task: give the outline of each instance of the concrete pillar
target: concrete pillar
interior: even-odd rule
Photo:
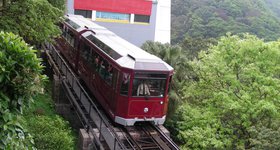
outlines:
[[[79,141],[78,146],[79,146],[78,149],[83,150],[88,150],[90,146],[90,143],[91,145],[93,139],[93,135],[88,134],[85,129],[80,129],[79,132],[79,139],[78,143]]]

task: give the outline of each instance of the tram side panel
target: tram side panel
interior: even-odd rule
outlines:
[[[63,30],[63,34],[58,38],[56,40],[55,47],[60,51],[70,64],[72,68],[76,68],[74,70],[80,77],[93,93],[96,97],[99,102],[105,110],[111,110],[111,109],[108,104],[106,99],[101,93],[107,90],[109,94],[112,91],[109,86],[105,87],[103,82],[95,68],[88,62],[92,59],[93,59],[90,52],[91,51],[90,47],[86,47],[85,41],[81,40],[78,34],[73,30],[65,25],[62,30]],[[110,113],[110,116],[113,117],[112,113]]]
[[[101,54],[96,52],[96,47],[93,46],[85,43],[87,42],[83,40],[79,40],[82,45],[85,45],[80,48],[80,58],[78,70],[82,70],[80,74],[83,80],[95,96],[104,109],[109,112],[110,117],[113,118],[115,114],[114,107],[113,103],[114,104],[117,99],[113,99],[114,94],[114,90],[112,86],[114,83],[113,84],[113,73],[111,74],[105,74],[105,66],[97,62],[96,62],[98,57],[98,62],[102,61],[108,63]],[[116,80],[114,80],[114,82],[116,82]]]

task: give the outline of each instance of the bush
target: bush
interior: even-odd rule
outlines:
[[[19,37],[11,33],[0,32],[0,149],[24,149],[31,148],[33,142],[29,134],[25,132],[25,131],[20,124],[20,116],[22,112],[22,109],[30,103],[32,98],[36,93],[40,92],[42,88],[41,83],[45,77],[41,75],[43,68],[41,65],[41,61],[36,56],[35,51],[30,47]]]
[[[74,137],[71,132],[68,122],[64,121],[61,117],[57,116],[53,117],[43,116],[35,116],[37,117],[27,119],[26,124],[28,129],[30,133],[33,137],[35,142],[35,147],[40,150],[73,150],[75,146],[74,145]]]

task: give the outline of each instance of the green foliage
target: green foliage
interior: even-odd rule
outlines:
[[[8,110],[2,111],[3,108],[0,107],[0,149],[16,150],[29,149],[36,149],[33,147],[34,143],[34,142],[31,135],[21,126],[20,121],[21,120],[20,116],[12,113]],[[0,99],[1,101],[3,100],[1,99]]]
[[[198,59],[190,62],[197,79],[185,85],[184,90],[184,98],[187,102],[177,110],[173,123],[177,139],[186,147],[193,149],[228,149],[271,148],[280,147],[279,142],[271,139],[273,136],[279,133],[280,111],[279,99],[280,93],[280,41],[266,43],[254,36],[246,34],[240,36],[233,36],[229,35],[222,37],[217,46],[213,46],[207,51],[200,52]],[[267,131],[265,135],[261,130]]]
[[[1,91],[0,94],[2,98],[2,102],[6,104],[4,109],[8,109],[12,111],[12,112],[21,111],[23,105],[28,105],[32,96],[36,93],[41,91],[41,81],[45,76],[41,75],[43,68],[41,64],[41,60],[36,57],[35,50],[30,47],[19,37],[11,33],[0,32],[0,87]]]
[[[2,17],[0,14],[0,30],[6,31],[8,32],[12,32],[21,36],[22,36],[27,43],[38,46],[43,42],[48,41],[52,38],[60,34],[59,28],[55,25],[59,20],[62,15],[62,11],[57,8],[52,6],[47,0],[16,0],[7,6],[3,10]]]
[[[46,87],[45,86],[46,92],[43,94],[39,94],[34,97],[34,103],[31,104],[29,108],[24,110],[23,118],[24,126],[30,133],[34,137],[35,141],[34,145],[38,150],[42,149],[46,150],[49,149],[53,150],[68,149],[73,149],[77,146],[73,143],[77,142],[75,136],[72,132],[71,128],[69,126],[68,122],[62,120],[63,118],[57,116],[54,106],[54,102],[51,97],[51,87],[48,83]]]
[[[56,114],[54,106],[55,105],[54,102],[51,97],[51,93],[50,92],[46,90],[47,91],[43,94],[39,94],[34,97],[34,103],[32,103],[28,109],[24,110],[24,117],[27,118],[34,117],[34,115],[43,115],[51,117],[55,116]],[[48,89],[48,87],[45,87],[45,89]]]
[[[280,1],[278,0],[265,0],[265,1],[270,9],[271,9],[273,13],[275,13],[276,16],[280,17]]]
[[[221,128],[222,124],[215,116],[215,113],[208,110],[204,110],[199,107],[194,106],[187,103],[185,103],[177,109],[176,113],[173,117],[168,123],[169,129],[173,136],[176,141],[181,144],[183,149],[198,149],[196,150],[205,149],[229,149],[230,142],[227,138],[229,131],[225,130]],[[175,134],[178,137],[174,137]]]
[[[48,0],[49,3],[53,5],[52,6],[56,7],[62,11],[63,13],[65,11],[65,7],[66,1],[64,0]]]
[[[45,77],[41,75],[43,68],[41,65],[41,60],[37,58],[35,54],[35,50],[30,47],[19,37],[11,33],[0,32],[0,148],[13,149],[23,149],[32,146],[32,141],[29,134],[21,127],[19,119],[19,115],[24,107],[28,106],[32,99],[32,98],[36,93],[41,92],[41,82]]]
[[[211,45],[215,45],[217,42],[217,40],[213,38],[206,39],[199,37],[198,38],[186,37],[181,43],[182,50],[184,51],[184,55],[188,57],[190,59],[197,57],[198,53],[202,50],[207,50]]]
[[[263,126],[261,127],[254,127],[254,126],[249,129],[251,130],[249,130],[252,135],[253,138],[250,139],[250,142],[255,146],[251,149],[259,150],[257,149],[267,149],[271,150],[276,149],[274,150],[279,149],[280,141],[280,131],[279,122],[273,123],[276,125],[272,125],[276,128],[268,128]]]
[[[27,119],[27,127],[29,131],[34,137],[35,142],[35,146],[37,149],[48,150],[62,150],[60,149],[67,150],[73,150],[75,146],[74,145],[74,139],[71,132],[68,122],[64,121],[61,117],[57,116],[52,117],[44,116],[36,116],[31,118]]]
[[[280,36],[280,24],[279,13],[279,9],[280,3],[276,0],[253,0],[202,0],[199,1],[195,0],[172,0],[172,30],[172,43],[179,43],[187,37],[198,38],[218,38],[224,35],[228,32],[235,34],[243,33],[246,32],[257,35],[259,37],[263,38],[268,41],[271,40],[277,40]]]

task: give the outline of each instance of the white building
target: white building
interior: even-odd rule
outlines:
[[[67,0],[67,12],[70,14],[77,14],[92,19],[96,23],[107,28],[128,41],[140,47],[146,40],[157,41],[163,43],[170,43],[171,9],[171,0]]]

